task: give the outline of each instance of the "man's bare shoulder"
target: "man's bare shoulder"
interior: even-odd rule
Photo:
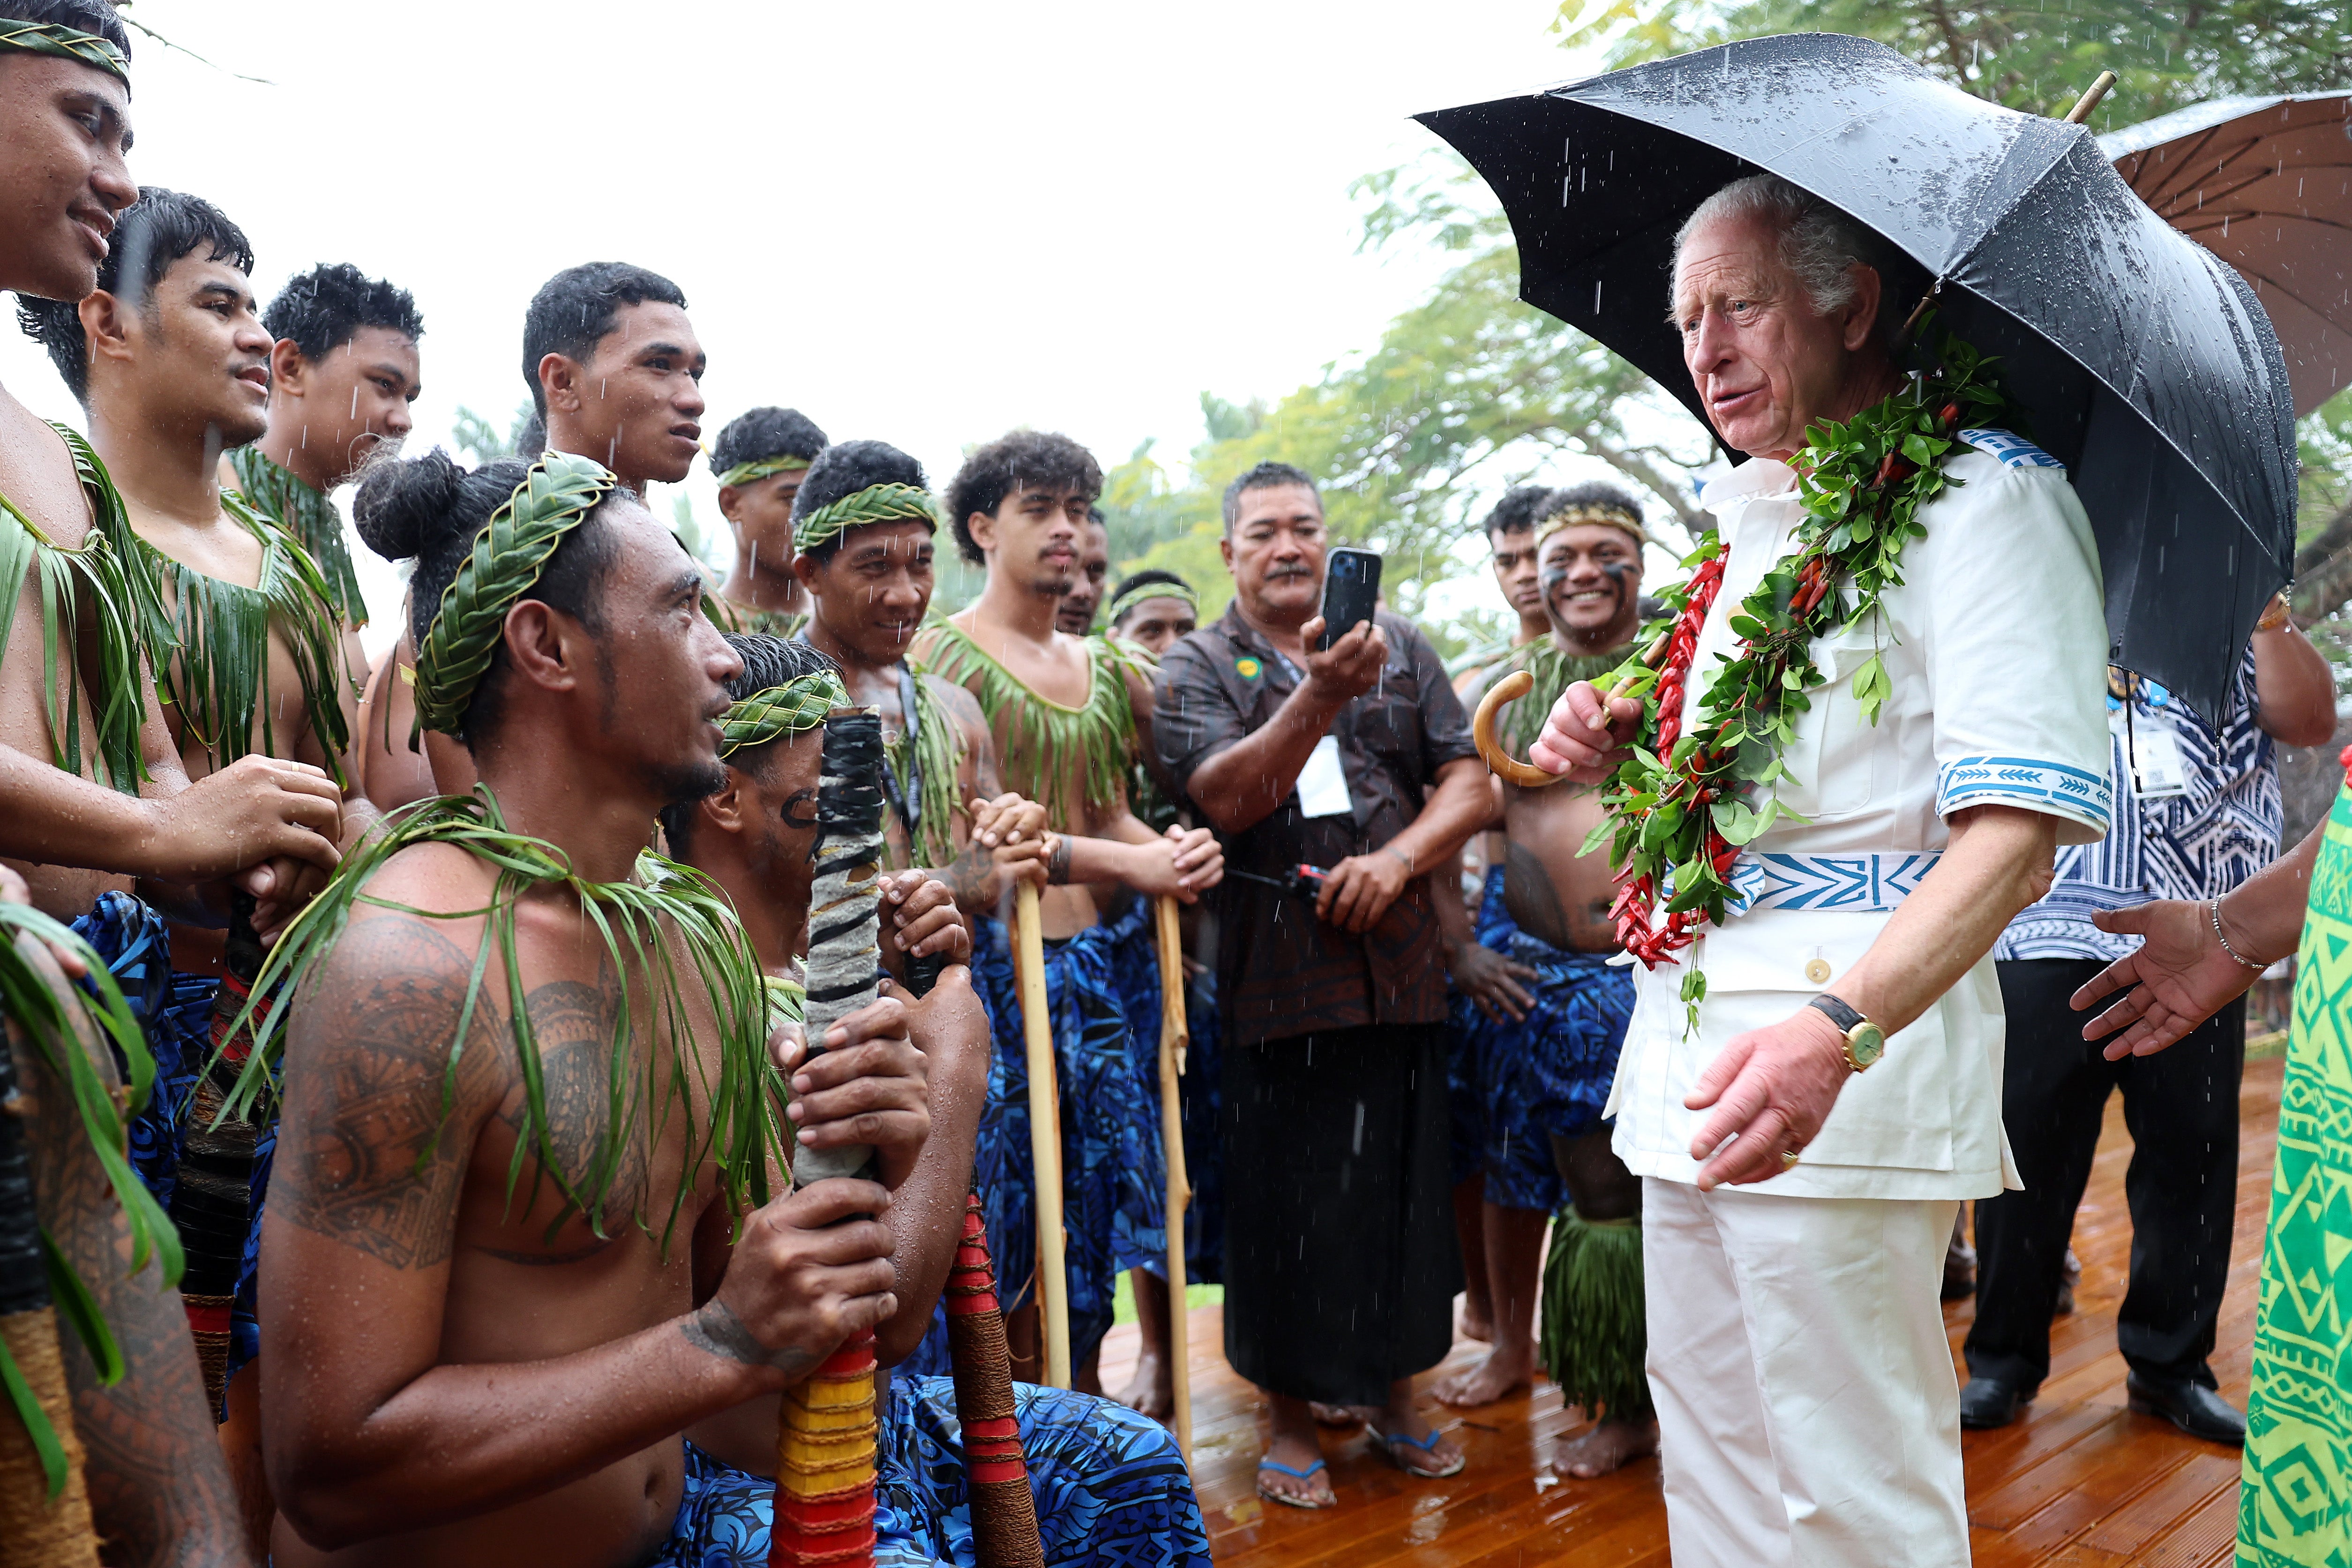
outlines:
[[[0,388],[0,492],[16,510],[23,512],[52,543],[78,548],[89,531],[92,521],[89,500],[82,490],[70,451],[55,430],[10,395]]]
[[[968,732],[986,730],[986,720],[977,700],[967,688],[940,675],[926,671],[920,678],[925,696],[940,702],[942,709],[958,725]]]

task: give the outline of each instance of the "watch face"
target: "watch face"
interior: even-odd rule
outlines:
[[[1850,1053],[1857,1069],[1864,1069],[1877,1062],[1884,1055],[1885,1041],[1883,1030],[1877,1025],[1866,1023],[1856,1027],[1848,1037]]]

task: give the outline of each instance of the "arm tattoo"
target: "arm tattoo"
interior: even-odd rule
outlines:
[[[385,913],[352,927],[295,1014],[287,1071],[289,1093],[271,1195],[272,1208],[288,1222],[354,1248],[396,1269],[433,1268],[450,1258],[467,1151],[453,1126],[464,1106],[485,1099],[499,1075],[506,1026],[486,980],[459,1058],[456,1092],[445,1106],[445,1073],[472,964],[469,955],[420,918]]]
[[[723,1301],[714,1299],[700,1309],[681,1320],[681,1332],[690,1344],[710,1355],[743,1364],[771,1366],[794,1378],[816,1364],[819,1358],[803,1349],[792,1346],[772,1351],[762,1345]]]
[[[68,1086],[48,1071],[44,1052],[16,1045],[18,1078],[36,1107],[26,1127],[40,1222],[96,1299],[125,1361],[125,1376],[111,1388],[101,1385],[89,1355],[70,1331],[61,1331],[74,1421],[85,1450],[85,1478],[94,1519],[110,1563],[245,1563],[244,1525],[205,1395],[179,1292],[163,1289],[155,1261],[131,1274],[130,1230],[76,1120]],[[116,1080],[110,1053],[84,1044],[105,1082]]]

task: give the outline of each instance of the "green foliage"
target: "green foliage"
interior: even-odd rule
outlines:
[[[2102,69],[2116,70],[2120,81],[2093,121],[2100,128],[2137,122],[2208,98],[2341,87],[2352,79],[2352,8],[2337,0],[2233,0],[2161,9],[2133,0],[2070,0],[2063,6],[2032,4],[1956,5],[1931,0],[1564,0],[1553,26],[1565,47],[1599,47],[1612,68],[1733,39],[1796,32],[1838,32],[1874,38],[1971,92],[2021,110],[2063,114]]]
[[[476,466],[520,456],[523,437],[535,416],[535,406],[527,399],[519,405],[507,435],[501,437],[488,419],[463,404],[457,408],[451,423],[451,437],[461,454]]]

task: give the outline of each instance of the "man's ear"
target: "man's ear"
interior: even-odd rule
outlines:
[[[740,502],[741,491],[737,486],[721,486],[718,492],[718,504],[723,517],[732,523],[738,522],[737,510]]]
[[[1234,543],[1229,531],[1220,539],[1220,552],[1223,563],[1230,575],[1234,568]]]
[[[996,534],[996,518],[991,513],[975,510],[967,518],[967,531],[975,546],[984,552],[995,547],[998,542]]]
[[[577,413],[583,405],[579,388],[583,369],[577,362],[563,354],[550,352],[539,362],[537,372],[545,402],[550,411],[560,409],[566,413]]]
[[[819,564],[807,554],[803,552],[794,554],[791,568],[793,575],[814,597],[815,591],[814,585],[819,569]]]
[[[128,340],[130,318],[136,312],[112,292],[98,289],[80,300],[78,310],[85,339],[86,353],[92,363],[101,356],[127,362],[133,354]]]
[[[539,600],[525,597],[509,609],[503,626],[504,647],[518,676],[551,691],[577,690],[588,661],[585,655],[585,630],[576,619]]]
[[[1858,264],[1849,269],[1855,287],[1855,296],[1849,305],[1842,333],[1843,345],[1850,353],[1861,350],[1874,336],[1883,293],[1883,279],[1876,268]]]
[[[273,345],[269,358],[270,384],[272,393],[283,392],[289,396],[300,397],[305,395],[310,364],[293,338],[278,339]]]
[[[755,805],[746,798],[750,778],[742,770],[730,766],[725,769],[726,784],[719,791],[698,801],[697,806],[703,825],[731,836],[740,834],[755,810]]]

